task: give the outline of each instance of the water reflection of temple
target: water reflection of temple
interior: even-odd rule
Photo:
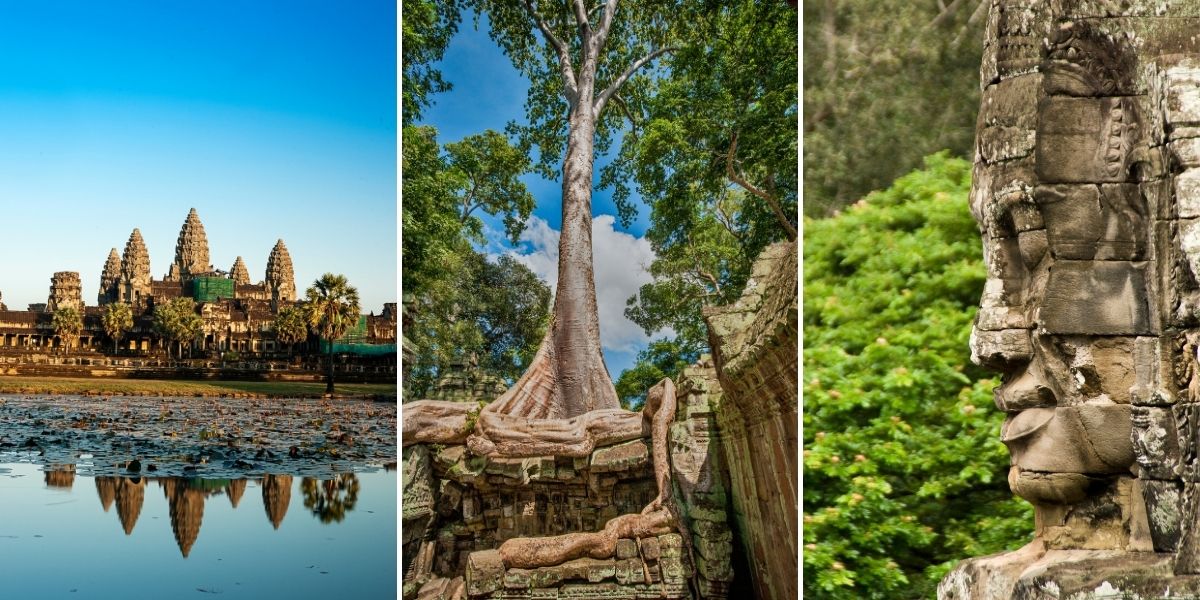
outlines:
[[[47,465],[45,473],[45,484],[49,487],[70,489],[72,487],[75,475],[75,467],[73,464],[63,465],[59,464],[57,465]]]
[[[278,529],[287,511],[290,502],[292,477],[288,475],[265,475],[262,481],[262,496],[267,515],[274,528]]]
[[[196,478],[160,478],[97,476],[95,482],[98,496],[105,513],[115,504],[118,517],[126,534],[131,536],[145,501],[145,490],[149,481],[156,481],[162,489],[167,502],[171,528],[183,557],[188,557],[198,537],[203,518],[205,501],[212,495],[226,495],[235,510],[244,496],[248,480],[208,480]],[[355,507],[360,485],[356,474],[344,474],[325,481],[305,477],[301,484],[306,507],[324,523],[339,522]],[[265,512],[274,529],[278,530],[289,509],[293,480],[290,475],[265,475],[260,482]],[[75,474],[72,465],[56,466],[56,470],[46,472],[46,485],[70,488]]]
[[[117,508],[117,514],[126,535],[131,535],[144,503],[146,480],[140,477],[131,478],[117,477],[96,477],[95,481],[97,489],[103,507],[106,513],[115,501]]]

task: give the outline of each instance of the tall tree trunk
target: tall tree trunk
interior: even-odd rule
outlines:
[[[334,383],[333,350],[333,341],[329,342],[328,359],[327,384],[325,393],[332,395],[334,392]]]
[[[487,408],[491,411],[534,418],[571,418],[594,410],[620,408],[620,404],[601,352],[599,325],[593,267],[591,202],[596,118],[592,101],[593,84],[591,75],[585,72],[580,80],[579,97],[570,114],[568,144],[563,166],[562,228],[559,245],[558,278],[551,322],[537,354],[527,371],[513,387]]]

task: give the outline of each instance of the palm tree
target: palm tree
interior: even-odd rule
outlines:
[[[193,344],[203,331],[203,318],[197,314],[194,299],[179,296],[155,307],[153,317],[155,330],[168,340],[177,342],[179,349],[179,357],[182,358],[182,346],[183,340]]]
[[[294,344],[304,340],[307,336],[308,330],[306,314],[302,308],[295,306],[288,306],[280,310],[275,319],[272,326],[275,332],[277,341],[288,345],[290,358]]]
[[[75,340],[81,332],[83,328],[83,322],[81,313],[77,309],[68,306],[59,308],[54,311],[52,319],[52,325],[55,331],[62,341],[63,345],[69,350]]]
[[[125,333],[133,328],[132,307],[126,303],[116,302],[105,305],[102,317],[102,324],[105,331],[114,341],[114,354],[118,353],[118,343]]]
[[[357,289],[349,285],[345,276],[326,273],[316,280],[306,291],[305,309],[308,324],[312,332],[328,342],[328,370],[326,394],[334,394],[333,369],[333,350],[334,340],[344,335],[346,331],[357,323],[360,316],[359,299]]]

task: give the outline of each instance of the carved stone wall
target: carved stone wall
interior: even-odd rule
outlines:
[[[783,600],[797,597],[798,519],[797,449],[798,445],[798,355],[797,248],[795,243],[781,243],[768,247],[753,264],[752,276],[741,298],[733,305],[705,310],[714,362],[723,393],[714,413],[730,481],[734,513],[751,570],[750,575],[758,598]]]
[[[599,531],[613,517],[640,512],[657,494],[648,438],[599,448],[587,457],[485,458],[471,455],[465,446],[415,445],[405,448],[404,509],[405,536],[401,543],[405,598],[608,598],[612,599],[667,598],[725,599],[734,576],[731,564],[733,537],[728,521],[728,483],[715,430],[713,407],[721,395],[713,368],[709,365],[690,368],[678,387],[676,419],[670,430],[672,475],[690,539],[676,533],[645,538],[619,540],[615,557],[601,559],[581,558],[555,566],[533,569],[505,568],[496,550],[506,539],[551,536],[566,533]]]

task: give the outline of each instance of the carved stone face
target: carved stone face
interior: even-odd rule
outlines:
[[[1115,475],[1129,475],[1135,459],[1131,435],[1131,406],[1139,383],[1148,380],[1152,359],[1139,363],[1134,357],[1153,351],[1159,330],[1154,278],[1152,215],[1140,184],[1146,155],[1146,132],[1120,43],[1083,33],[1070,24],[1060,27],[1048,59],[1036,70],[986,87],[981,110],[972,209],[982,228],[988,277],[971,343],[974,360],[1004,373],[995,395],[996,405],[1008,414],[1001,434],[1013,457],[1009,481],[1014,492],[1036,505],[1078,503]]]

